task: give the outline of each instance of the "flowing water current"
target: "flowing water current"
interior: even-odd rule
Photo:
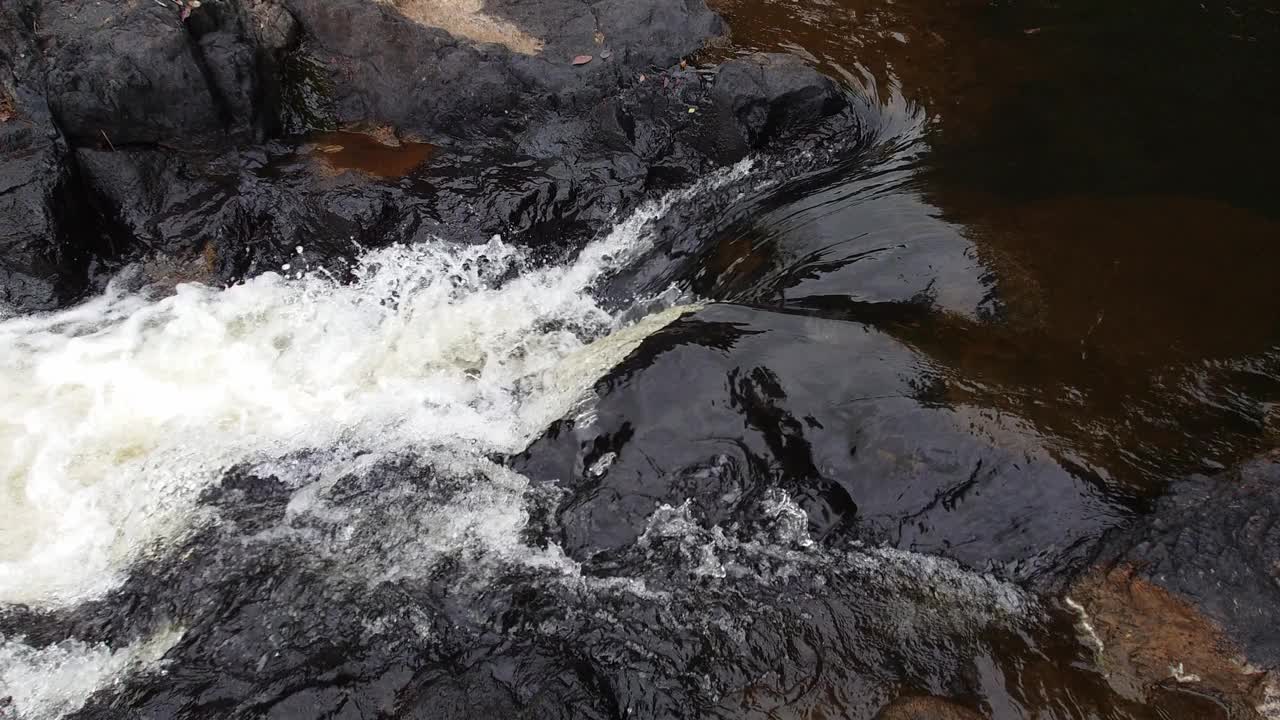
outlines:
[[[60,607],[103,595],[120,584],[129,565],[202,523],[217,522],[196,500],[231,467],[247,464],[285,480],[293,490],[283,524],[263,533],[301,533],[289,521],[309,514],[335,525],[356,520],[320,497],[343,471],[399,454],[423,455],[457,477],[480,472],[486,481],[411,522],[426,535],[412,538],[368,580],[373,584],[428,570],[439,556],[466,549],[571,572],[570,563],[553,549],[529,549],[521,541],[528,481],[489,462],[489,456],[518,453],[548,424],[590,400],[592,384],[646,336],[691,308],[673,305],[626,324],[589,293],[596,282],[646,249],[648,225],[669,207],[749,174],[749,161],[640,209],[566,265],[532,268],[524,251],[495,237],[486,245],[435,244],[374,250],[361,257],[351,284],[303,270],[267,274],[226,290],[184,284],[162,299],[112,286],[104,296],[62,313],[0,322],[3,393],[10,413],[1,430],[5,500],[13,518],[0,529],[0,603]],[[183,632],[174,628],[121,650],[70,642],[36,650],[11,637],[0,649],[0,674],[24,717],[55,717],[77,707],[90,693],[124,673],[156,662]],[[321,544],[316,552],[348,552]]]
[[[165,296],[112,287],[102,296],[65,312],[3,321],[3,391],[12,411],[3,427],[5,494],[14,517],[0,536],[0,602],[53,616],[130,596],[130,568],[171,563],[180,583],[193,582],[191,564],[224,562],[208,555],[282,552],[335,593],[383,594],[451,577],[448,603],[491,602],[492,585],[536,588],[565,604],[536,622],[538,634],[566,639],[621,620],[613,612],[657,611],[669,633],[699,637],[711,632],[748,644],[752,630],[725,602],[751,603],[739,583],[785,594],[797,582],[809,593],[829,582],[862,582],[892,596],[926,587],[931,600],[892,621],[898,639],[970,633],[972,627],[1018,623],[1036,606],[1021,590],[929,556],[870,548],[832,554],[814,546],[805,512],[780,488],[741,502],[753,517],[728,528],[703,523],[689,502],[657,505],[630,549],[638,557],[622,571],[586,567],[531,531],[558,494],[503,466],[499,459],[518,454],[549,425],[564,416],[590,427],[596,382],[655,332],[697,309],[677,287],[621,309],[597,301],[592,288],[648,251],[657,218],[716,189],[766,183],[748,160],[637,211],[565,264],[534,267],[523,251],[495,237],[487,245],[392,247],[364,254],[349,284],[304,269],[267,274],[225,290],[182,284]],[[157,605],[97,639],[79,627],[57,641],[4,637],[0,661],[8,711],[35,720],[75,714],[94,693],[164,675],[191,627],[209,622],[198,607],[172,608],[163,588],[151,586],[139,600]],[[357,634],[378,645],[409,629],[417,648],[446,646],[430,603],[361,609]],[[276,507],[266,511],[261,490],[229,481],[239,475],[270,484]],[[713,698],[725,678],[679,671]],[[487,625],[489,610],[461,609],[462,624]],[[199,590],[181,589],[181,603],[212,602]],[[652,663],[657,648],[631,650]],[[270,663],[274,651],[257,659],[258,672]],[[607,456],[587,472],[608,472]]]
[[[1280,444],[1280,296],[1273,289],[1280,224],[1269,179],[1277,153],[1275,96],[1258,92],[1275,79],[1276,13],[1264,3],[1160,4],[720,0],[735,35],[707,61],[754,49],[797,53],[839,80],[855,102],[857,134],[836,152],[763,153],[640,206],[570,256],[551,261],[508,237],[477,245],[437,241],[366,250],[341,281],[304,259],[230,287],[151,285],[145,268],[126,269],[102,294],[61,312],[0,318],[0,719],[131,718],[874,718],[896,699],[933,695],[988,718],[1179,720],[1234,717],[1221,699],[1195,692],[1194,648],[1179,646],[1154,687],[1139,689],[1070,585],[1103,537],[1143,514],[1171,483],[1191,473],[1216,473]],[[377,164],[390,177],[430,159],[427,145],[402,158],[379,144]],[[322,138],[332,164],[360,160],[361,147],[339,133]],[[1280,692],[1266,685],[1249,711],[1272,719]]]

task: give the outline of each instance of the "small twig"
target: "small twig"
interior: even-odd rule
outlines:
[[[111,151],[115,152],[116,150],[112,142],[105,132],[105,130],[100,130],[101,135],[107,143]]]

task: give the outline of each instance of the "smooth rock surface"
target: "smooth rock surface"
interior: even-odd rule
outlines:
[[[774,53],[759,53],[725,63],[719,71],[712,94],[719,110],[726,113],[736,122],[746,144],[750,147],[759,147],[789,127],[819,120],[837,112],[841,106],[840,97],[834,82],[808,65],[798,56]]]

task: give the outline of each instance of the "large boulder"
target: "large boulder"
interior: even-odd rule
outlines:
[[[269,104],[273,83],[273,54],[296,40],[296,32],[279,6],[258,2],[249,7],[239,2],[206,3],[185,18],[175,4],[112,0],[105,2],[48,2],[41,5],[39,26],[48,66],[49,101],[63,130],[74,144],[113,146],[167,144],[185,147],[212,141],[258,138],[274,125],[274,109]]]
[[[735,125],[747,147],[760,147],[788,128],[813,122],[834,114],[843,107],[836,84],[796,56],[774,53],[759,53],[725,63],[720,69],[715,82],[713,96],[717,109],[727,121]]]
[[[83,290],[88,259],[86,237],[76,226],[85,219],[75,200],[77,191],[73,170],[67,159],[67,145],[47,110],[44,95],[43,68],[31,34],[32,8],[29,2],[17,2],[0,7],[0,305],[19,310],[50,309],[72,298]]]

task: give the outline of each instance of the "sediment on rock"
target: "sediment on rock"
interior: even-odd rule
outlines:
[[[1151,512],[1129,527],[1112,532],[1100,546],[1096,568],[1075,583],[1069,594],[1094,631],[1099,659],[1113,687],[1128,696],[1155,701],[1170,694],[1198,694],[1210,698],[1232,717],[1275,717],[1273,703],[1280,661],[1280,646],[1274,630],[1280,623],[1280,454],[1273,453],[1214,477],[1197,476],[1176,482]]]
[[[983,716],[975,711],[940,698],[929,696],[919,696],[900,699],[892,703],[876,716],[876,720],[982,720]]]

